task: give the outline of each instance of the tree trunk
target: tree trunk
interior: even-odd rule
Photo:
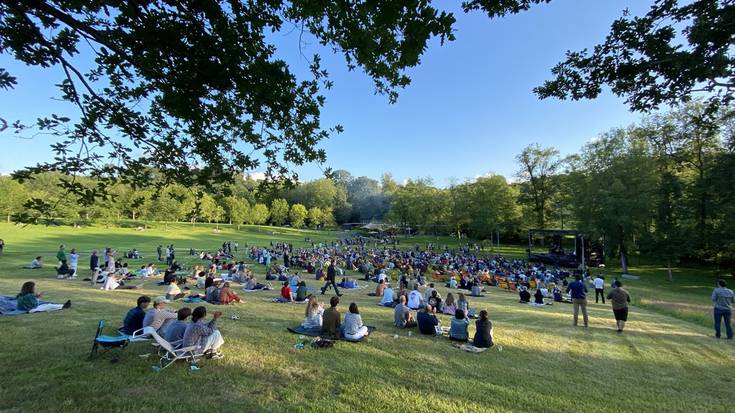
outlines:
[[[671,282],[673,281],[672,268],[672,262],[670,256],[667,260],[667,267],[668,281]]]
[[[10,223],[11,221],[11,214],[8,214],[7,217],[7,223]]]

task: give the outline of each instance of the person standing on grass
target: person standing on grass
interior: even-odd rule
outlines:
[[[620,281],[616,281],[613,285],[613,290],[606,296],[612,303],[612,307],[616,322],[617,328],[617,332],[621,333],[623,330],[627,321],[628,311],[628,304],[631,300],[628,292],[622,288],[622,284]]]
[[[588,327],[588,319],[586,294],[588,291],[580,276],[576,276],[576,280],[568,285],[566,292],[571,294],[573,306],[573,314],[574,326],[578,326],[578,315],[581,308],[583,316],[584,327]]]
[[[159,245],[156,250],[157,252],[158,260],[159,262],[162,261],[162,255],[163,251],[162,249],[162,245]]]
[[[722,280],[718,280],[718,287],[714,289],[711,298],[714,304],[714,315],[715,337],[720,339],[721,335],[721,321],[724,320],[727,339],[733,339],[733,331],[731,322],[732,312],[732,306],[735,295],[732,290],[728,289],[725,281],[721,279]]]
[[[65,248],[64,245],[60,245],[59,249],[56,255],[57,260],[59,261],[59,264],[64,261],[66,261],[66,256],[64,248]]]
[[[595,302],[598,303],[600,298],[602,299],[602,303],[605,304],[604,285],[604,278],[600,273],[593,281],[593,282],[595,289]]]
[[[79,254],[77,253],[75,249],[72,249],[69,256],[69,265],[70,273],[72,278],[76,278],[77,275],[78,265]]]
[[[342,296],[339,291],[335,282],[336,276],[335,260],[332,259],[329,266],[327,270],[326,281],[324,285],[321,289],[321,294],[324,295],[327,289],[330,285],[334,288],[336,296]]]
[[[4,251],[5,243],[6,242],[2,239],[0,239],[0,255],[2,255]]]

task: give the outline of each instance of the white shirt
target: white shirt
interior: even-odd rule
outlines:
[[[603,289],[604,287],[604,280],[601,278],[598,277],[593,280],[593,282],[596,290],[597,289]]]
[[[408,298],[408,307],[412,308],[413,309],[418,309],[421,305],[422,300],[422,296],[420,292],[416,290],[414,290],[409,293]]]
[[[69,257],[69,264],[70,268],[75,269],[78,267],[78,261],[79,255],[75,253],[71,253]]]

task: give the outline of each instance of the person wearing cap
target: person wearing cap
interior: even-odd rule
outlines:
[[[164,296],[158,296],[153,301],[153,308],[148,310],[143,321],[143,327],[150,327],[157,331],[165,332],[167,327],[177,318],[177,314],[175,311],[165,308],[167,301]]]

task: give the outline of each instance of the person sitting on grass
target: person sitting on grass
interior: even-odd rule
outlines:
[[[412,328],[417,326],[417,324],[410,309],[406,304],[406,296],[400,296],[399,303],[395,306],[394,313],[394,325],[399,328]]]
[[[442,307],[442,313],[450,315],[454,315],[457,308],[456,305],[454,297],[452,293],[448,293],[447,297]]]
[[[17,310],[29,312],[44,312],[55,311],[69,308],[71,305],[71,301],[67,300],[64,304],[40,303],[39,299],[43,297],[43,293],[36,293],[35,288],[36,284],[32,281],[28,281],[23,284],[19,293],[16,297],[17,302],[16,307]]]
[[[458,293],[458,298],[456,302],[456,309],[460,309],[463,310],[466,315],[470,315],[470,304],[465,295],[462,292]]]
[[[218,311],[214,311],[212,320],[207,323],[204,319],[207,316],[206,307],[200,306],[195,308],[192,314],[192,322],[188,324],[183,336],[182,348],[197,346],[196,354],[204,354],[213,359],[218,359],[223,357],[219,350],[224,343],[222,336],[217,327],[217,320],[221,317],[222,313]]]
[[[230,282],[225,282],[219,292],[219,300],[220,304],[227,305],[227,304],[238,303],[242,302],[241,298],[234,292],[230,286]]]
[[[143,322],[143,327],[150,327],[157,331],[164,332],[169,325],[172,324],[177,317],[177,313],[174,311],[166,308],[166,297],[160,296],[153,299],[153,308],[148,310],[145,315]]]
[[[430,304],[426,304],[422,310],[417,314],[417,322],[419,329],[420,333],[426,335],[432,335],[441,336],[440,320],[436,316],[434,308]]]
[[[442,310],[442,303],[443,305],[442,299],[437,290],[433,289],[431,293],[430,297],[427,301],[436,311],[441,312]]]
[[[471,290],[471,295],[475,297],[479,297],[482,296],[482,287],[481,287],[479,282],[476,281],[472,283]]]
[[[188,295],[188,291],[183,293],[178,286],[178,281],[174,277],[171,281],[167,287],[165,292],[165,296],[167,300],[177,300],[185,297]]]
[[[205,290],[205,301],[211,304],[219,304],[220,294],[220,281],[216,281]]]
[[[450,340],[456,341],[467,342],[469,338],[468,335],[468,328],[469,322],[462,310],[457,310],[454,316],[451,321],[449,335]]]
[[[385,306],[389,306],[387,307],[393,306],[395,298],[394,295],[394,291],[391,287],[389,283],[384,284],[386,285],[385,290],[384,288],[382,299],[379,304]]]
[[[422,294],[418,290],[418,286],[417,284],[413,286],[413,290],[408,294],[408,304],[409,308],[415,310],[423,308],[423,298]]]
[[[308,289],[306,285],[305,281],[300,281],[300,282],[297,288],[296,293],[295,301],[298,302],[302,302],[306,300],[308,295]]]
[[[305,318],[301,326],[305,329],[315,331],[320,331],[322,326],[323,316],[324,310],[322,306],[319,302],[317,296],[311,295],[313,296],[309,296],[305,311]]]
[[[282,303],[289,303],[294,301],[293,296],[293,294],[288,281],[284,281],[282,287],[280,291],[280,295],[277,300]]]
[[[29,269],[39,269],[43,268],[43,260],[42,256],[37,256],[32,260],[30,264]]]
[[[376,287],[376,289],[374,293],[368,294],[370,296],[374,296],[383,297],[384,292],[386,285],[385,281],[381,280]]]
[[[142,283],[134,286],[132,285],[126,285],[123,281],[121,276],[119,276],[115,273],[105,274],[104,272],[100,272],[100,277],[104,280],[103,285],[100,289],[107,291],[112,290],[121,289],[137,289],[142,287],[144,285]]]
[[[453,276],[452,275],[446,285],[446,287],[450,288],[451,289],[456,289],[458,288],[458,284],[456,278]]]
[[[62,260],[60,264],[56,269],[58,279],[63,279],[69,277],[73,274],[73,272],[68,265],[66,260]]]
[[[492,323],[488,318],[488,314],[486,310],[482,310],[479,314],[479,318],[476,322],[476,329],[473,341],[473,346],[480,348],[488,348],[494,346],[494,339]]]
[[[137,298],[137,306],[128,311],[123,321],[123,325],[119,330],[122,334],[131,335],[136,331],[143,328],[143,323],[146,313],[146,311],[151,301],[150,297],[144,295]]]
[[[177,311],[177,320],[170,325],[165,332],[164,337],[165,340],[170,343],[176,348],[181,347],[185,332],[189,324],[186,321],[192,313],[191,309],[187,307],[183,307]]]
[[[534,296],[534,301],[531,305],[538,306],[544,306],[544,298],[543,293],[542,293],[540,288],[537,288],[535,293]]]
[[[433,292],[435,290],[434,286],[435,287],[434,283],[430,283],[426,290],[425,289],[424,301],[427,302],[431,299]]]
[[[351,340],[359,340],[368,335],[368,328],[364,325],[358,310],[357,304],[353,302],[349,307],[349,312],[345,316],[343,328],[343,334],[346,339]]]
[[[519,289],[519,303],[521,303],[525,304],[529,303],[531,299],[531,295],[526,286],[520,286]]]
[[[252,276],[248,281],[244,289],[247,290],[267,290],[269,289],[267,285],[262,284],[258,283],[256,277]]]
[[[333,296],[330,300],[330,308],[323,312],[322,320],[321,333],[329,336],[333,338],[338,338],[340,334],[341,320],[341,316],[336,307],[339,303],[339,297]]]

